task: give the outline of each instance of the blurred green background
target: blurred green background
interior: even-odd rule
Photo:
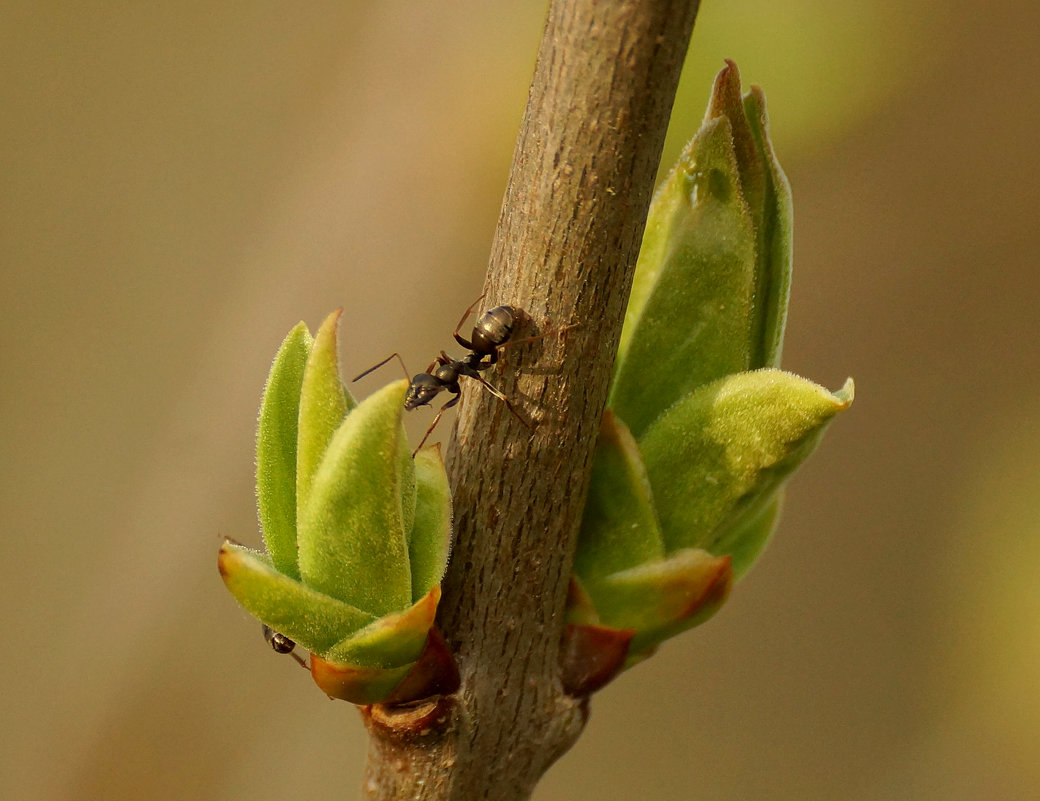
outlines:
[[[252,486],[254,417],[270,357],[290,326],[344,306],[343,369],[349,376],[397,349],[415,371],[449,343],[453,323],[479,291],[544,14],[543,1],[338,3],[2,3],[0,27],[0,186],[2,521],[0,786],[9,800],[356,798],[366,741],[355,709],[327,701],[292,661],[273,655],[219,582],[214,561],[221,534],[258,544]],[[712,77],[727,56],[768,93],[775,141],[796,195],[796,263],[785,367],[833,387],[854,374],[859,398],[791,486],[782,528],[761,562],[711,623],[674,641],[597,696],[585,737],[547,776],[535,799],[722,800],[1036,799],[1040,793],[1040,306],[1037,127],[1040,117],[1040,6],[1031,0],[843,3],[704,0],[669,139],[667,164],[697,126]],[[431,418],[420,411],[410,422],[419,433]]]

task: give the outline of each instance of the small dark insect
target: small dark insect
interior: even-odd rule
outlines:
[[[511,340],[514,327],[519,317],[518,309],[507,305],[499,306],[484,312],[476,321],[469,340],[462,337],[458,332],[483,295],[466,310],[458,323],[453,335],[456,342],[471,352],[460,359],[453,359],[444,351],[430,364],[426,371],[411,378],[404,405],[407,411],[426,405],[442,391],[447,391],[453,395],[440,409],[416,449],[418,451],[435,428],[445,410],[457,404],[460,398],[459,378],[464,376],[475,380],[491,394],[505,403],[508,409],[528,428],[533,427],[516,410],[506,396],[482,377],[479,373],[497,363],[501,348],[541,338],[546,334],[519,340]],[[355,377],[352,381],[356,381],[396,358],[405,367],[399,354],[395,353]]]
[[[303,667],[309,669],[305,660],[295,653],[296,643],[286,636],[276,631],[265,624],[261,624],[264,638],[271,646],[276,653],[291,655],[295,661]]]

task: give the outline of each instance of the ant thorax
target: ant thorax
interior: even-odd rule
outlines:
[[[439,382],[446,387],[457,382],[460,373],[455,361],[438,366],[431,375]]]

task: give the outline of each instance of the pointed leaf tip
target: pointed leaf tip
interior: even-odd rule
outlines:
[[[337,338],[342,309],[337,309],[327,316],[317,331],[305,366],[299,400],[299,434],[297,457],[296,513],[298,517],[308,502],[315,474],[332,436],[348,413],[358,404],[346,390],[340,377]]]
[[[848,377],[842,387],[833,394],[842,403],[842,409],[848,408],[853,403],[855,396],[855,384],[852,377]]]

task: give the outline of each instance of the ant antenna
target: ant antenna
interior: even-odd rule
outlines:
[[[401,356],[396,351],[383,360],[364,371],[352,379],[352,383],[357,381],[378,369],[389,362],[392,358],[397,358],[405,374],[405,377],[410,380],[411,378]]]

